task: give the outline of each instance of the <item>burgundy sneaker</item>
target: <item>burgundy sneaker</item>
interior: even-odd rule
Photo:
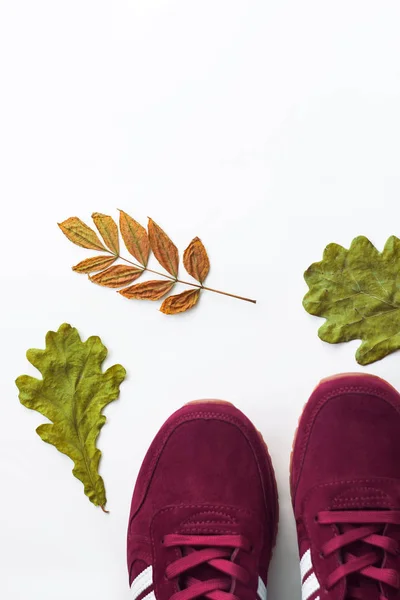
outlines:
[[[133,495],[128,530],[127,555],[132,600],[190,600],[201,597],[211,600],[246,600],[266,600],[267,572],[277,531],[278,510],[276,486],[270,458],[260,435],[248,419],[231,404],[214,401],[201,401],[187,405],[172,415],[157,434],[142,464]]]
[[[301,417],[293,449],[291,471],[291,491],[298,534],[303,600],[336,600],[347,599],[378,600],[399,598],[400,573],[400,395],[387,383],[375,376],[359,374],[345,374],[323,380],[312,394]]]

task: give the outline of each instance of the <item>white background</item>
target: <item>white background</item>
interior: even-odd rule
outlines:
[[[300,597],[294,522],[289,501],[288,470],[292,438],[302,406],[319,379],[335,372],[360,370],[353,357],[358,342],[332,347],[317,339],[319,320],[304,312],[301,303],[306,288],[302,275],[307,265],[321,258],[324,246],[333,240],[347,247],[354,236],[364,233],[381,249],[388,235],[400,233],[400,6],[397,1],[195,0],[0,0],[0,130],[1,274],[0,573],[0,596],[9,600],[129,600],[125,556],[125,536],[131,493],[139,465],[154,434],[171,412],[190,399],[217,397],[230,400],[247,413],[264,435],[274,461],[280,493],[281,519],[279,538],[270,573],[269,598],[275,600]],[[110,350],[107,366],[120,361],[129,371],[119,400],[105,410],[108,420],[98,441],[104,455],[101,467],[108,493],[109,517],[91,505],[71,473],[71,461],[41,441],[34,430],[45,419],[19,405],[14,378],[23,373],[36,374],[24,356],[28,347],[43,347],[45,333],[65,322],[76,326],[84,339],[98,333]],[[198,309],[175,318],[162,315],[153,303],[130,302],[72,272],[70,266],[92,254],[69,243],[56,224],[74,214],[89,222],[93,210],[117,216],[120,207],[144,223],[149,214],[163,227],[182,251],[195,234],[203,239],[211,258],[210,286],[256,298],[256,305],[205,292]],[[367,368],[400,388],[399,353]]]

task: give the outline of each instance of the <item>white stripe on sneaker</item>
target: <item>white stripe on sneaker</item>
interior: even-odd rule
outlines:
[[[318,591],[320,587],[317,579],[314,573],[313,572],[308,576],[310,577],[307,577],[302,586],[302,599],[304,600],[308,600],[314,593]]]
[[[257,595],[260,600],[267,600],[267,589],[261,577],[259,577],[258,580],[258,584]]]
[[[154,591],[152,591],[144,597],[143,600],[156,600],[155,597]]]
[[[313,567],[311,559],[311,554],[310,550],[307,550],[303,555],[300,562],[301,579],[303,583],[303,581],[308,572],[312,570]]]
[[[320,589],[320,585],[316,576],[314,572],[311,555],[310,549],[308,549],[301,558],[300,563],[300,568],[302,588],[302,600],[308,600]],[[319,600],[319,597],[318,597],[313,600]]]
[[[152,567],[151,565],[143,571],[132,581],[131,588],[131,596],[133,600],[135,600],[148,588],[153,584],[153,578]],[[149,597],[148,600],[152,600]]]

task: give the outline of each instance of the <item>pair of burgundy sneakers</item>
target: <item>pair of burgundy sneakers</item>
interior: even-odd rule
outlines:
[[[266,600],[267,573],[277,533],[278,517],[278,498],[272,463],[263,439],[249,420],[231,404],[217,401],[199,401],[185,406],[170,417],[153,441],[141,468],[133,496],[128,532],[128,566],[132,600],[193,600],[197,598],[212,600]],[[292,499],[298,534],[303,600],[378,600],[399,598],[400,574],[400,395],[386,382],[371,375],[349,374],[332,377],[321,382],[311,396],[301,417],[293,448],[290,478]]]

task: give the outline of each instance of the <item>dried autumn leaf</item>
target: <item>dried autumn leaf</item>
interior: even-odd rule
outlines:
[[[150,244],[146,230],[146,229],[125,212],[120,209],[120,222],[119,220],[121,234],[127,249],[135,258],[138,262],[144,266],[147,265],[150,249]]]
[[[158,300],[171,290],[176,283],[173,281],[152,280],[133,285],[118,292],[123,296],[129,299],[139,299]]]
[[[107,247],[116,255],[119,255],[119,240],[118,229],[116,224],[112,217],[104,214],[96,212],[92,214],[92,218]]]
[[[92,273],[102,270],[90,277],[91,281],[100,285],[114,288],[127,286],[132,283],[145,271],[153,272],[169,280],[165,282],[154,281],[132,286],[119,293],[128,298],[158,299],[170,291],[176,282],[192,285],[199,289],[205,290],[256,304],[256,300],[204,286],[203,283],[208,274],[210,265],[206,250],[200,239],[195,237],[184,252],[183,260],[186,270],[200,283],[198,284],[178,280],[179,256],[178,250],[166,233],[149,217],[148,232],[136,221],[124,211],[120,211],[120,230],[127,249],[143,267],[119,255],[119,247],[118,230],[116,224],[110,216],[94,212],[92,217],[108,248],[104,247],[94,231],[76,217],[71,217],[59,225],[66,236],[73,242],[81,246],[114,253],[112,258],[102,257],[86,259],[72,268],[77,272]],[[197,292],[188,292],[187,297],[183,294],[178,297],[185,299],[187,306],[173,300],[163,305],[162,312],[184,312],[198,301]],[[151,249],[167,273],[159,273],[147,267],[148,258]],[[122,265],[111,266],[115,257],[130,265],[126,267]]]
[[[109,256],[99,255],[101,256],[92,257],[84,260],[72,267],[73,271],[81,273],[90,273],[102,270],[107,268],[113,264],[118,257],[113,256]]]
[[[77,217],[71,217],[66,220],[58,224],[62,231],[70,241],[79,246],[90,249],[101,250],[106,250],[106,249],[98,237],[95,231],[93,230]]]
[[[205,247],[199,238],[195,237],[190,243],[184,252],[183,257],[183,263],[186,270],[190,275],[202,284],[209,273],[210,265],[209,259]]]
[[[166,314],[175,314],[187,311],[195,306],[199,298],[200,294],[200,289],[196,289],[192,290],[189,290],[176,295],[171,296],[165,299],[160,307],[160,311]]]
[[[179,260],[179,256],[178,249],[167,235],[151,218],[149,218],[148,225],[148,229],[151,248],[159,263],[172,275],[176,278],[178,274]]]
[[[104,482],[98,471],[101,452],[96,446],[97,437],[106,420],[102,413],[103,408],[119,396],[119,388],[126,375],[125,369],[120,365],[115,365],[103,372],[102,364],[107,355],[107,349],[97,336],[90,337],[86,342],[82,342],[76,329],[67,324],[63,324],[56,333],[51,331],[46,335],[46,350],[29,349],[27,353],[28,361],[41,372],[42,380],[24,374],[16,379],[16,384],[19,390],[19,399],[24,406],[37,411],[52,422],[44,424],[35,429],[42,440],[54,446],[74,461],[73,473],[84,485],[84,492],[92,503],[104,508],[106,501]]]
[[[129,284],[136,280],[143,273],[143,269],[122,265],[117,265],[112,267],[111,267],[106,270],[89,277],[92,282],[102,286],[114,288],[121,287]]]
[[[381,359],[392,352],[400,348],[400,289],[398,283],[398,276],[400,269],[400,241],[395,235],[388,239],[381,254],[366,237],[360,236],[355,238],[348,250],[337,244],[329,244],[325,249],[322,261],[312,264],[304,274],[309,290],[303,301],[304,308],[311,314],[327,318],[317,333],[322,340],[331,343],[336,343],[359,339],[363,341],[356,352],[356,359],[362,366]]]

